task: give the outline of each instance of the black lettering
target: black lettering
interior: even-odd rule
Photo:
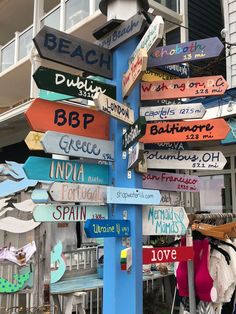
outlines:
[[[58,124],[56,125],[61,126],[66,125],[64,124],[68,121],[67,120],[65,115],[66,113],[64,109],[59,109],[55,110],[54,120],[54,124]],[[62,119],[60,122],[59,119]]]
[[[156,135],[158,132],[157,127],[158,126],[154,125],[152,127],[151,125],[150,132],[151,135]]]
[[[48,33],[45,35],[44,46],[45,47],[46,47],[50,50],[52,50],[56,48],[57,44],[56,39],[57,39],[55,35],[53,34]]]
[[[84,60],[83,53],[80,45],[72,52],[71,57],[79,56],[84,62]]]
[[[78,127],[80,124],[80,122],[78,118],[79,117],[79,113],[74,111],[73,111],[69,113],[69,125],[73,127],[71,128],[75,128]],[[75,121],[74,123],[72,122]]]
[[[94,115],[90,114],[83,114],[84,122],[84,126],[83,124],[84,129],[87,129],[87,126],[88,124],[93,122],[94,120]]]
[[[66,45],[71,43],[72,42],[65,39],[61,38],[59,40],[58,52],[63,53],[69,54],[71,52],[67,50],[63,50],[63,48],[69,48],[69,45]]]
[[[98,62],[98,59],[89,60],[90,56],[90,55],[95,56],[96,56],[96,51],[94,50],[90,50],[86,53],[85,57],[86,63],[90,64],[94,64]]]

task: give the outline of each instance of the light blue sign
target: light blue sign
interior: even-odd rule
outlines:
[[[106,220],[88,219],[85,224],[84,229],[86,234],[88,238],[95,238],[114,237],[129,237],[130,235],[130,221],[128,220]]]
[[[47,190],[41,189],[34,189],[31,195],[31,198],[34,203],[44,203],[48,202],[49,198],[49,194],[48,194]]]
[[[129,188],[111,187],[107,187],[107,203],[116,204],[126,204],[147,205],[156,205],[160,204],[161,196],[160,192],[157,190],[139,189]]]
[[[39,98],[51,101],[55,101],[71,99],[75,98],[74,96],[64,95],[66,94],[57,93],[49,91],[48,91],[41,89],[39,92]]]
[[[107,185],[109,177],[108,171],[109,169],[107,165],[90,164],[82,163],[77,161],[52,159],[48,158],[30,156],[27,160],[23,167],[26,174],[29,179],[39,180],[43,180],[61,182],[68,182],[83,183],[94,184]]]

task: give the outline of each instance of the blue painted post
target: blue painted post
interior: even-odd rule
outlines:
[[[123,248],[121,239],[115,238],[105,239],[104,244],[104,276],[103,299],[103,314],[139,314],[143,313],[143,305],[142,296],[143,292],[142,269],[142,205],[130,205],[114,205],[110,212],[109,219],[123,219],[123,210],[127,210],[128,214],[127,218],[131,224],[131,242],[133,261],[131,272],[122,271],[120,264],[120,252]],[[115,154],[115,159],[114,168],[111,167],[110,178],[110,184],[119,187],[142,188],[142,176],[132,171],[132,179],[127,179],[127,167],[128,161],[122,159],[122,136],[123,128],[129,126],[111,117],[110,130],[110,139],[114,140]],[[129,57],[137,46],[138,42],[138,38],[133,38],[120,46],[113,52],[113,79],[117,88],[117,101],[122,102],[122,76],[127,70]],[[140,98],[139,87],[139,82],[128,97],[127,101],[131,106],[135,114],[135,120],[138,116],[138,110]]]

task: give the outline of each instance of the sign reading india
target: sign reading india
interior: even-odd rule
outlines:
[[[45,132],[49,130],[52,131],[61,132],[78,135],[85,136],[102,139],[109,139],[109,118],[105,116],[101,113],[91,109],[83,108],[76,106],[66,105],[61,103],[53,102],[48,101],[40,99],[35,99],[25,113],[26,118],[31,128],[36,131]]]
[[[158,189],[158,190],[171,191],[197,192],[199,192],[200,186],[199,178],[197,176],[193,176],[181,174],[163,172],[155,171],[148,171],[148,173],[144,174],[143,173],[142,182],[143,188]]]
[[[86,41],[78,38],[78,37],[57,30],[49,27],[45,25],[39,32],[33,40],[36,47],[41,58],[45,59],[78,69],[86,71],[109,78],[112,78],[112,55],[109,50]]]
[[[182,79],[151,82],[141,82],[141,100],[148,100],[169,99],[178,98],[195,97],[215,95],[223,95],[227,88],[229,86],[222,76],[208,76],[204,77],[198,77]]]
[[[190,121],[170,122],[148,123],[146,128],[146,132],[140,141],[144,143],[166,142],[191,141],[198,141],[217,140],[224,139],[227,135],[230,129],[227,123],[224,119],[214,119],[210,120],[198,120]]]
[[[29,179],[38,180],[50,181],[80,183],[95,184],[99,184],[104,185],[108,184],[109,175],[108,174],[108,166],[106,165],[90,164],[82,163],[78,161],[71,161],[61,160],[39,157],[30,156],[25,163],[23,167],[24,171]]]
[[[51,131],[47,131],[43,137],[41,141],[45,152],[49,153],[70,156],[97,159],[101,160],[114,161],[114,142],[110,141],[91,138],[73,135]]]
[[[105,220],[87,219],[84,226],[84,230],[88,238],[93,238],[114,237],[128,237],[131,235],[130,226],[130,221],[128,220]]]
[[[130,188],[110,187],[111,186],[107,187],[107,203],[116,204],[135,204],[139,205],[148,204],[159,204],[161,199],[161,197],[160,192],[155,190],[141,189]]]
[[[127,130],[123,135],[122,138],[122,149],[125,150],[132,146],[135,143],[145,134],[146,130],[146,119],[143,117],[139,117]]]
[[[147,159],[148,168],[155,169],[180,169],[211,170],[222,170],[227,162],[222,152],[218,151],[198,151],[188,150],[184,151],[168,150],[147,150],[143,152]]]
[[[186,234],[187,229],[189,222],[187,215],[183,207],[159,206],[143,206],[142,214],[143,228],[143,235],[182,235]]]
[[[60,222],[81,221],[85,221],[88,219],[108,219],[108,210],[107,206],[85,206],[62,204],[42,204],[34,207],[33,214],[34,220],[38,222]]]

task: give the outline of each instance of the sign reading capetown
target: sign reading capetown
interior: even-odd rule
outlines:
[[[104,48],[88,42],[77,37],[71,35],[46,26],[44,26],[39,32],[33,40],[39,54],[42,58],[78,69],[83,70],[99,75],[109,78],[112,78],[112,55],[109,50]]]

